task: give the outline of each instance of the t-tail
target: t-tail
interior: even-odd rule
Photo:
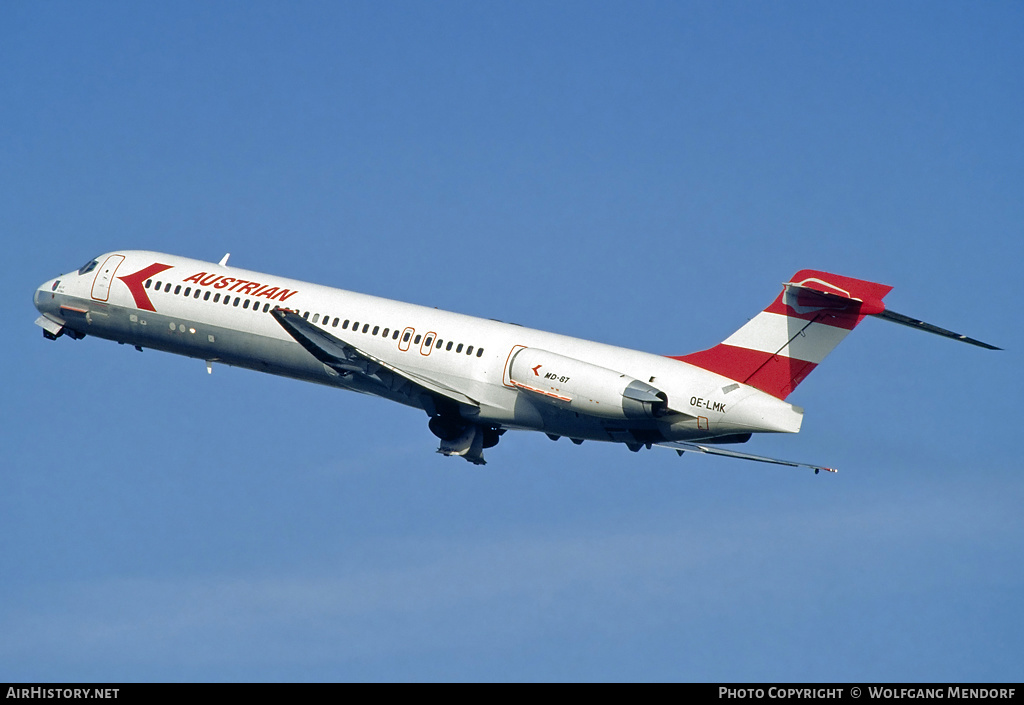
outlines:
[[[989,349],[1001,349],[982,342],[886,309],[882,299],[892,290],[890,286],[814,270],[801,270],[783,285],[783,290],[769,306],[723,342],[709,349],[674,358],[756,388],[784,400],[865,317],[873,316]]]

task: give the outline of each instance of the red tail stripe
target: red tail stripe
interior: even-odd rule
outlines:
[[[710,349],[673,358],[746,384],[783,399],[816,367],[814,363],[787,356],[794,353],[809,357],[820,362],[845,335],[826,328],[851,330],[867,315],[882,313],[885,309],[882,299],[893,287],[816,270],[800,270],[785,284],[783,290],[764,311],[772,316],[756,317],[729,338],[732,342],[751,346],[750,348],[722,343]],[[777,316],[815,322],[813,326],[798,324],[791,330],[788,323],[780,329]],[[799,328],[799,334],[810,336],[809,340],[794,347],[791,343]]]
[[[721,344],[710,349],[682,356],[673,356],[672,358],[724,376],[730,379],[752,386],[780,399],[786,398],[806,376],[815,369],[816,364],[796,359],[779,356],[764,352]]]

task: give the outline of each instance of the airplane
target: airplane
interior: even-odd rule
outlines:
[[[864,318],[871,316],[991,350],[1001,349],[887,309],[882,301],[891,286],[815,270],[797,271],[768,306],[720,344],[706,350],[675,356],[663,356],[348,291],[228,266],[229,252],[217,264],[158,252],[120,249],[89,260],[79,270],[44,282],[33,295],[45,339],[95,337],[205,360],[208,373],[216,362],[386,398],[427,412],[429,429],[439,440],[438,453],[484,465],[483,450],[495,446],[507,430],[541,431],[555,441],[565,436],[578,445],[587,440],[620,443],[634,451],[655,446],[775,464],[836,472],[835,468],[750,454],[719,446],[746,443],[754,433],[795,433],[800,430],[804,409],[786,402],[787,397]]]

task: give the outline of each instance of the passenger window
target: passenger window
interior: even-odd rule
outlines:
[[[165,293],[169,293],[171,289],[171,283],[167,283],[165,286],[165,290],[164,288]]]
[[[335,317],[333,320],[332,325],[332,327],[337,327],[339,323],[339,318]]]
[[[249,307],[250,301],[249,299],[245,299],[243,303],[243,309],[248,309]]]
[[[424,342],[424,345],[429,348],[432,344],[433,342],[433,338],[429,337],[428,336]]]
[[[152,279],[151,281],[151,279],[147,279],[144,286],[145,286],[146,289],[149,289],[151,286]]]
[[[416,336],[413,342],[416,345],[420,345],[421,335],[416,335]]]
[[[233,305],[236,307],[237,307],[240,301],[240,298],[235,296]]]
[[[312,323],[317,323],[319,319],[319,314],[317,313],[315,314],[314,314],[312,319]]]
[[[216,293],[214,296],[214,303],[219,303],[220,299],[220,293]]]
[[[451,341],[449,341],[446,346],[446,351],[451,351],[453,346],[453,342]]]
[[[473,351],[474,347],[475,346],[469,345],[466,351],[467,356],[468,355],[471,355]]]
[[[155,290],[158,291],[161,289],[162,284],[163,283],[159,281],[156,283]]]
[[[342,326],[343,330],[347,330],[350,322],[347,318],[343,323]]]
[[[176,296],[181,293],[181,284],[178,284],[178,286],[174,287],[174,295]]]
[[[438,338],[436,342],[436,348],[440,349],[443,343],[443,340],[439,338]]]
[[[379,326],[374,326],[373,330],[372,331],[372,335],[376,336],[378,333],[380,329]]]
[[[303,319],[308,320],[309,314],[308,310],[307,312],[303,312],[302,317]]]
[[[461,353],[463,348],[463,343],[462,345],[461,343],[457,345],[456,350],[457,353]]]
[[[401,332],[397,329],[395,329],[392,335],[392,340],[397,340]]]
[[[184,295],[185,297],[189,297],[191,294],[191,287],[187,287],[185,290]]]
[[[265,313],[269,311],[269,303],[264,303],[263,308],[263,312]]]
[[[208,291],[204,293],[203,300],[205,301],[209,301],[211,296],[211,292]]]
[[[479,359],[481,357],[484,351],[483,348],[479,348],[477,351],[476,355]]]
[[[364,324],[362,328],[362,333],[366,334],[369,328],[369,324]]]
[[[389,328],[385,328],[382,333],[382,337],[387,338],[388,338],[390,333],[390,329]]]
[[[352,328],[353,332],[358,332],[359,324],[358,322],[354,322]]]
[[[412,334],[407,332],[403,337],[403,342],[409,342],[410,339]]]

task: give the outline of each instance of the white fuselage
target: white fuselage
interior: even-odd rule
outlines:
[[[64,275],[42,285],[35,294],[35,306],[56,326],[97,337],[377,395],[417,407],[416,401],[329,368],[297,343],[268,312],[277,306],[293,310],[340,340],[403,371],[434,380],[476,401],[478,408],[463,407],[459,412],[472,422],[496,427],[540,430],[557,437],[632,443],[703,439],[756,432],[797,432],[803,411],[754,388],[671,358],[518,326],[157,252],[123,250],[99,256],[92,271]],[[615,372],[654,387],[667,396],[668,412],[655,419],[626,419],[580,411],[582,407],[559,403],[562,384],[568,397],[581,377],[549,366],[536,365],[537,389],[510,379],[510,360],[522,349],[552,353],[551,360],[567,358],[575,369],[603,368],[600,376]]]

